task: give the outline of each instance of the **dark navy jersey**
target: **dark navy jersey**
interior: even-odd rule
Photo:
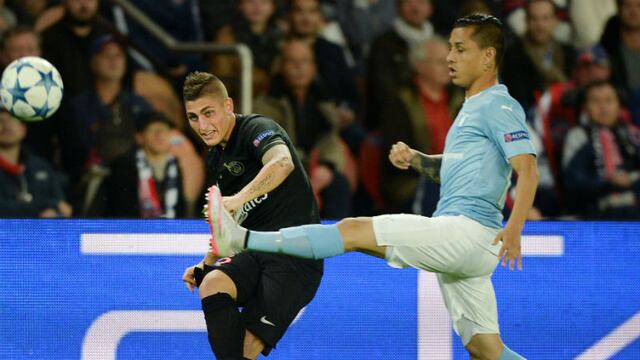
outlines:
[[[284,144],[289,148],[295,168],[281,184],[270,192],[244,204],[235,216],[242,226],[252,230],[273,231],[286,227],[320,222],[319,213],[308,177],[286,132],[273,120],[257,114],[246,115],[236,114],[236,124],[224,149],[219,145],[211,148],[207,156],[207,186],[217,184],[223,196],[231,196],[237,193],[255,178],[263,166],[261,159],[266,152],[275,145]]]

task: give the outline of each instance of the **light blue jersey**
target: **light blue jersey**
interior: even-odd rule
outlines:
[[[502,213],[507,189],[510,185],[512,168],[508,159],[520,154],[536,154],[525,123],[525,114],[519,103],[511,97],[504,85],[495,85],[467,99],[460,111],[447,135],[440,174],[441,180],[441,196],[434,216],[449,215],[463,215],[491,228],[501,228],[503,218]]]

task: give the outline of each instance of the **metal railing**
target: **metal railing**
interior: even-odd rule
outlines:
[[[128,0],[110,0],[113,4],[120,7],[126,15],[135,21],[165,46],[169,50],[181,53],[236,53],[239,57],[241,69],[240,78],[240,111],[246,114],[251,113],[252,107],[252,74],[253,60],[251,52],[248,46],[240,43],[231,45],[225,45],[203,42],[181,42],[175,39]]]

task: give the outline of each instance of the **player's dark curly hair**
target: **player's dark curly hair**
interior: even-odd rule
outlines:
[[[465,27],[473,27],[474,31],[471,37],[479,46],[481,48],[493,47],[496,51],[496,68],[499,68],[503,60],[505,49],[505,34],[502,22],[494,16],[485,14],[472,14],[458,19],[454,24],[454,28]]]
[[[195,71],[187,75],[183,87],[183,100],[186,102],[195,100],[206,94],[210,94],[220,98],[221,100],[228,99],[228,94],[227,89],[220,79],[211,73]]]

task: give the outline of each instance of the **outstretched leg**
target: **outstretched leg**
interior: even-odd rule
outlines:
[[[208,194],[208,203],[205,210],[205,214],[210,225],[212,234],[211,245],[212,253],[218,256],[229,256],[246,249],[264,252],[285,254],[297,257],[311,259],[322,259],[342,254],[351,251],[359,251],[379,257],[385,257],[385,248],[377,245],[372,218],[348,218],[341,221],[336,224],[328,225],[313,224],[286,228],[276,231],[265,232],[261,231],[250,231],[237,224],[232,217],[223,207],[220,192],[216,187],[212,187]]]

